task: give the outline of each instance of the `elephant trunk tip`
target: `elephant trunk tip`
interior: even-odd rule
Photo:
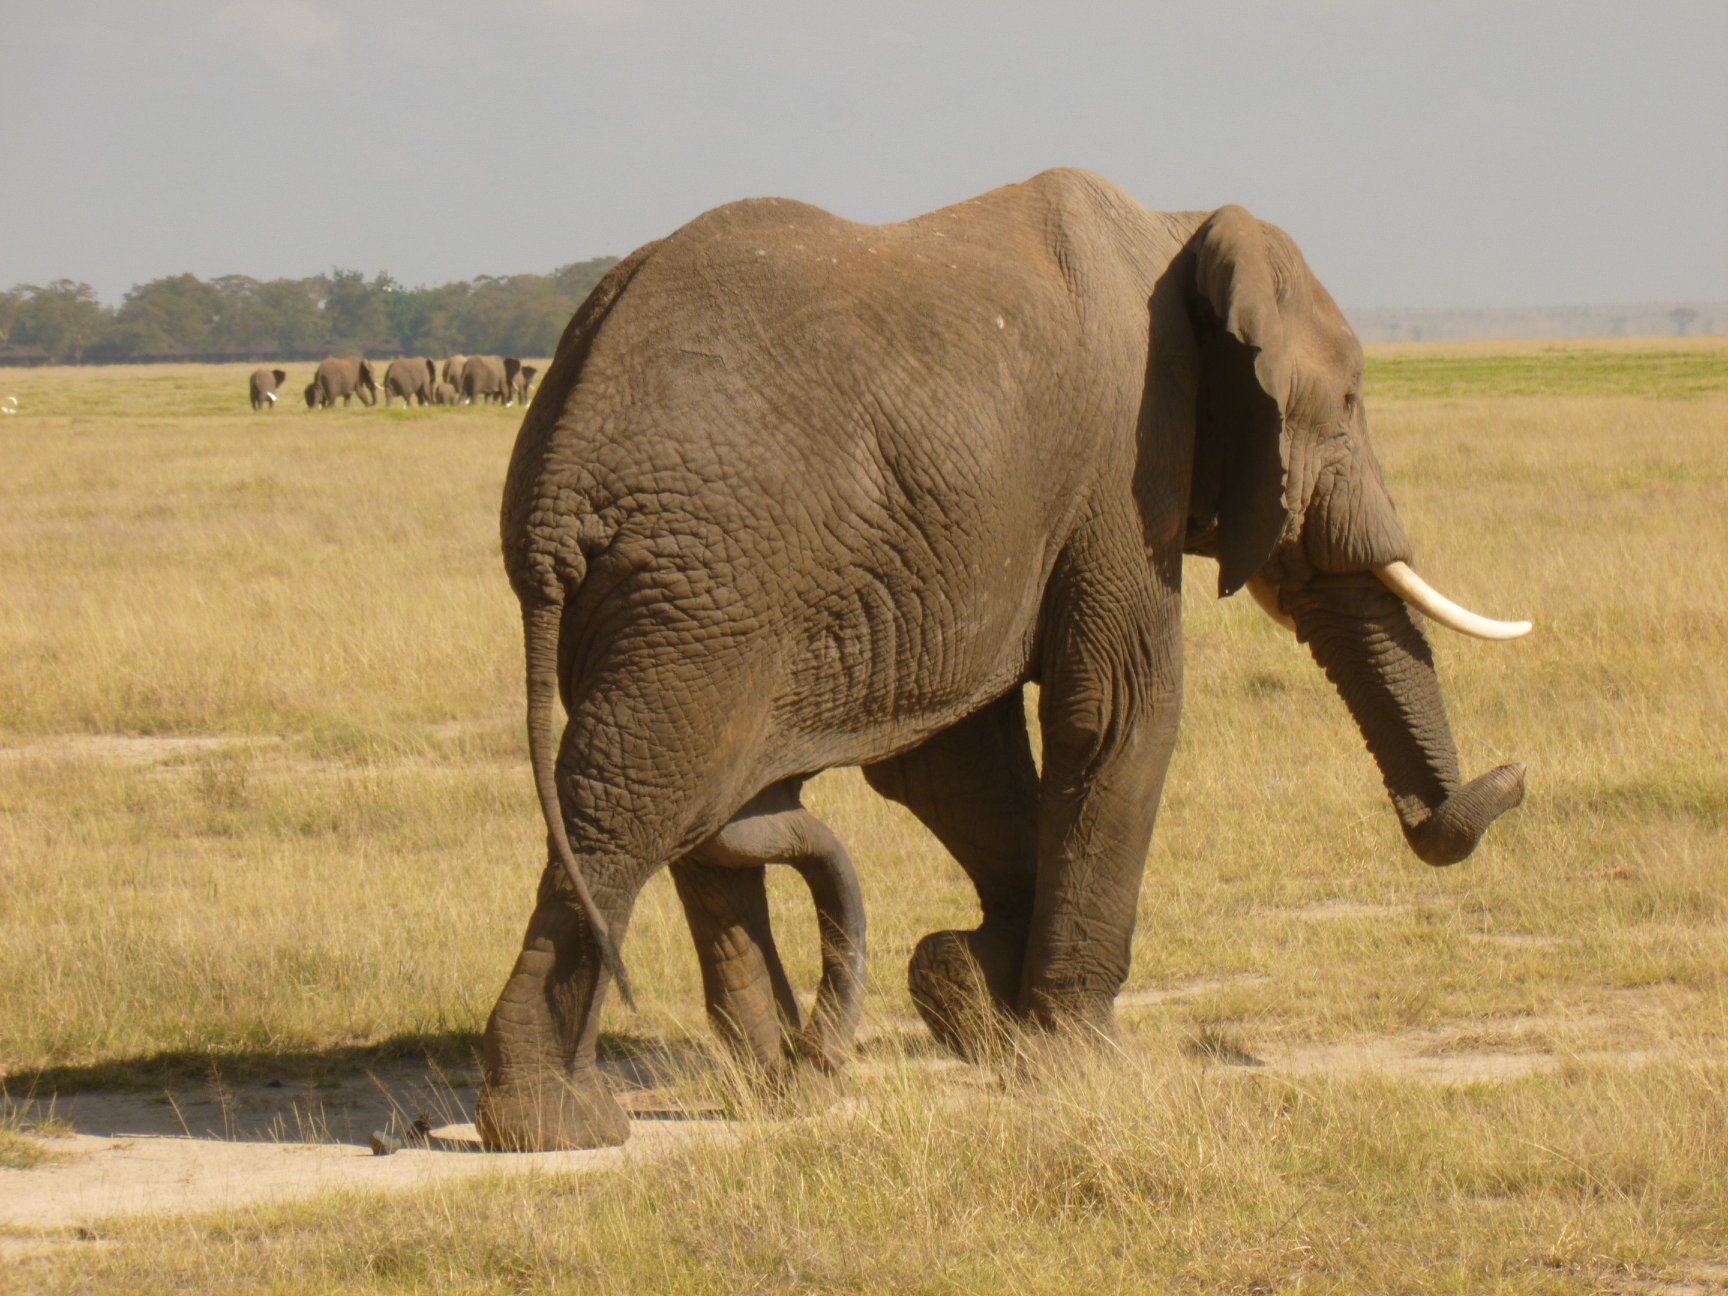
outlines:
[[[1411,848],[1420,859],[1431,866],[1447,866],[1461,861],[1470,855],[1490,824],[1503,813],[1521,804],[1525,791],[1525,767],[1521,764],[1506,764],[1489,771],[1449,795],[1424,818],[1416,823],[1404,822],[1404,831]]]

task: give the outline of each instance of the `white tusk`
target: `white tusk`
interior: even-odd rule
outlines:
[[[267,392],[265,395],[268,401],[273,404],[277,402],[277,395],[273,392]]]
[[[1436,591],[1424,581],[1405,563],[1397,561],[1372,569],[1374,575],[1392,592],[1439,624],[1461,633],[1488,640],[1507,640],[1523,636],[1533,628],[1529,621],[1499,621],[1485,617],[1461,607]]]
[[[1255,602],[1278,624],[1291,632],[1295,632],[1296,628],[1294,620],[1279,607],[1276,588],[1268,581],[1257,574],[1248,578],[1247,587]]]

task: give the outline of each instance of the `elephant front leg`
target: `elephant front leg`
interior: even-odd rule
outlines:
[[[476,1108],[476,1123],[483,1145],[490,1149],[525,1151],[615,1146],[628,1138],[628,1117],[606,1088],[594,1059],[603,986],[598,983],[603,965],[561,866],[550,862],[542,876],[536,907],[527,927],[522,950],[487,1023],[483,1039],[484,1090]]]
[[[1127,977],[1139,890],[1177,727],[1181,695],[1179,588],[1077,577],[1049,628],[1039,712],[1043,743],[1036,894],[1018,1007],[1032,1022],[1045,1027],[1113,1034],[1113,1000]]]

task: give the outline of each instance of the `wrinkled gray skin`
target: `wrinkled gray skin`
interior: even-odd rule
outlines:
[[[446,381],[440,381],[434,386],[433,397],[433,404],[443,406],[453,406],[460,403],[460,394],[455,386]]]
[[[924,937],[909,966],[914,1000],[938,1034],[965,1051],[977,995],[1005,1020],[1107,1033],[1127,969],[1138,893],[1183,691],[1179,592],[1185,552],[1216,558],[1222,596],[1262,576],[1359,723],[1415,853],[1434,864],[1462,859],[1495,816],[1522,799],[1521,766],[1462,781],[1428,645],[1411,614],[1366,571],[1413,555],[1368,443],[1358,342],[1288,236],[1240,208],[1155,214],[1095,175],[1059,170],[896,226],[858,226],[803,204],[761,199],[716,209],[616,266],[576,314],[517,437],[501,510],[504,560],[524,616],[530,754],[548,830],[549,861],[519,959],[487,1024],[479,1129],[491,1147],[579,1147],[618,1142],[628,1126],[594,1066],[598,1016],[638,890],[669,863],[684,895],[692,858],[761,790],[848,763],[928,825],[977,886],[981,926]],[[765,921],[742,887],[691,914],[706,977],[750,1039],[767,1039],[778,1018],[776,960]],[[1034,767],[1020,696],[1036,681],[1044,766]],[[800,809],[788,823],[813,835],[816,822]],[[554,697],[569,717],[556,740]]]
[[[259,368],[253,371],[249,379],[249,396],[251,407],[256,411],[262,409],[273,409],[277,399],[277,391],[287,375],[284,370]]]
[[[387,368],[384,382],[385,404],[389,409],[393,397],[399,397],[407,404],[417,403],[423,406],[432,403],[437,379],[437,371],[433,360],[416,357],[405,357],[393,360]]]
[[[358,395],[364,405],[373,406],[377,397],[377,387],[373,369],[367,360],[360,357],[336,358],[332,357],[320,362],[308,391],[308,406],[331,407],[339,397],[344,406],[349,405],[353,396]]]
[[[512,357],[484,356],[470,356],[465,358],[459,388],[466,403],[476,404],[486,401],[498,401],[507,406],[513,402],[515,386],[521,367],[519,360]]]

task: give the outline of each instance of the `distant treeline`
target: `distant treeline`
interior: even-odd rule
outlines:
[[[189,273],[157,279],[130,289],[117,309],[102,304],[89,284],[63,279],[42,286],[22,284],[0,293],[0,363],[115,363],[180,359],[299,359],[357,353],[383,358],[398,355],[501,354],[548,357],[577,307],[617,258],[601,257],[564,266],[546,275],[489,276],[435,287],[406,288],[385,272],[369,280],[359,271],[340,269],[311,278],[262,281],[238,274],[204,281]]]

